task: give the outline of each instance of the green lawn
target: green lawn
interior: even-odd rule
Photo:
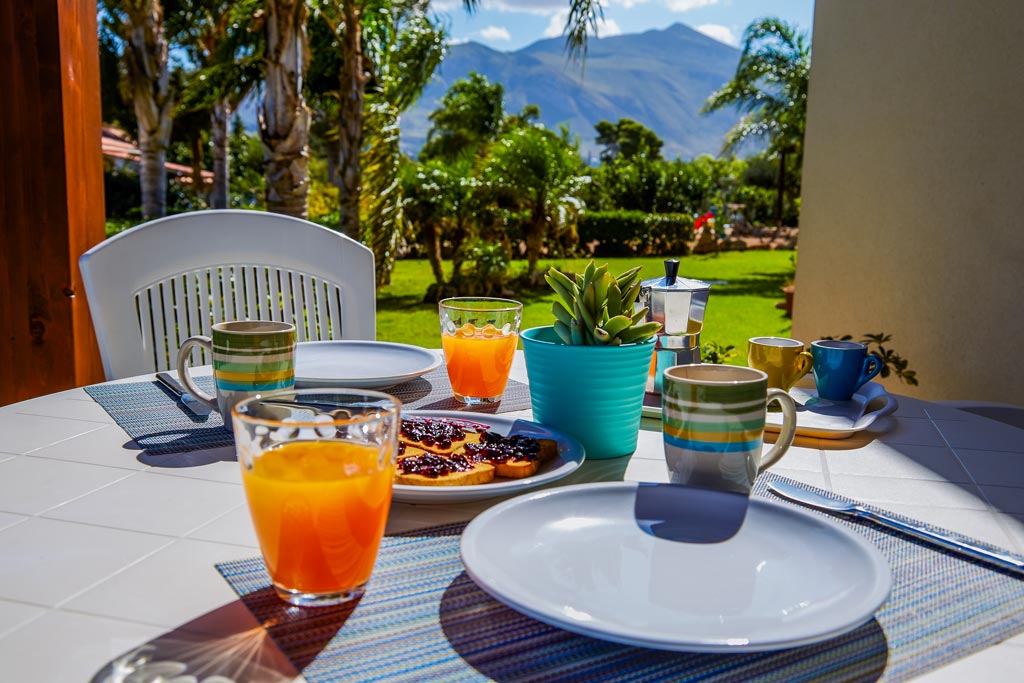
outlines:
[[[745,365],[747,339],[753,336],[788,336],[792,324],[775,305],[783,298],[780,289],[793,274],[793,251],[749,251],[723,253],[717,256],[688,256],[681,260],[680,275],[713,282],[701,341],[735,345],[738,352],[731,362]],[[424,304],[421,299],[433,278],[426,260],[401,260],[396,265],[391,284],[377,292],[377,339],[440,348],[438,316],[436,304]],[[555,296],[546,289],[521,294],[517,298],[524,302],[523,328],[552,324],[550,308]],[[648,279],[664,273],[661,258],[607,258],[613,275],[642,264],[641,278]],[[587,259],[542,260],[542,269],[554,264],[564,270],[583,271]],[[524,268],[523,262],[516,262],[513,268]]]

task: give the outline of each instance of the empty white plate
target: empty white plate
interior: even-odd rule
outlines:
[[[707,652],[765,651],[804,645],[839,635],[867,622],[889,594],[892,577],[886,560],[869,541],[824,517],[774,501],[679,486],[620,482],[578,485],[537,492],[506,501],[482,513],[467,526],[461,539],[461,555],[468,575],[487,593],[509,606],[543,622],[584,635],[630,645],[678,651]]]
[[[313,388],[340,387],[372,389],[385,389],[416,378],[433,370],[441,365],[441,358],[437,353],[424,348],[398,343],[353,340],[349,341],[335,341],[303,342],[296,345],[296,386]]]

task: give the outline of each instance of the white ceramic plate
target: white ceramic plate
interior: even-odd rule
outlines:
[[[413,503],[461,503],[505,495],[520,493],[567,476],[577,469],[584,460],[584,448],[576,439],[555,429],[529,421],[498,415],[458,411],[406,411],[403,416],[446,417],[488,425],[491,431],[505,436],[517,434],[556,440],[560,449],[558,456],[542,464],[535,475],[520,479],[497,479],[486,484],[466,486],[430,486],[394,485],[393,490],[393,499],[398,502]]]
[[[416,378],[433,370],[441,364],[440,356],[428,349],[397,343],[352,340],[348,341],[301,342],[296,345],[296,386],[302,388],[342,387],[372,389],[385,389]]]
[[[824,517],[778,502],[732,494],[671,485],[621,482],[570,486],[537,492],[503,502],[478,515],[464,530],[460,552],[468,575],[487,593],[509,606],[543,622],[584,635],[630,645],[669,650],[699,652],[766,651],[804,645],[837,636],[867,622],[890,593],[891,574],[886,560],[869,541]]]
[[[897,400],[878,383],[868,382],[858,390],[850,401],[831,401],[819,398],[812,384],[808,387],[795,387],[788,392],[797,404],[797,435],[829,439],[842,439],[868,428],[878,419],[894,412],[898,406]],[[661,419],[660,396],[645,393],[645,402],[642,412],[645,417]],[[782,412],[768,412],[766,416],[766,430],[779,431],[782,425]]]

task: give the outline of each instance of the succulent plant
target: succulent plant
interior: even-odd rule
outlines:
[[[607,263],[597,267],[592,259],[583,273],[571,278],[552,267],[544,278],[559,297],[552,305],[552,311],[556,319],[554,330],[566,345],[616,345],[637,343],[647,340],[661,329],[661,323],[644,321],[649,309],[632,310],[640,291],[639,266],[629,270],[616,277],[609,274]]]

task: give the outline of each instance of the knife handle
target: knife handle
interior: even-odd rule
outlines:
[[[169,389],[179,398],[183,397],[187,393],[180,383],[175,380],[168,372],[156,372],[156,378],[158,381]]]
[[[881,525],[944,548],[1011,571],[1024,576],[1024,562],[1007,554],[989,550],[967,542],[961,541],[947,534],[930,530],[883,513],[857,506],[856,512],[859,517],[871,520]]]

